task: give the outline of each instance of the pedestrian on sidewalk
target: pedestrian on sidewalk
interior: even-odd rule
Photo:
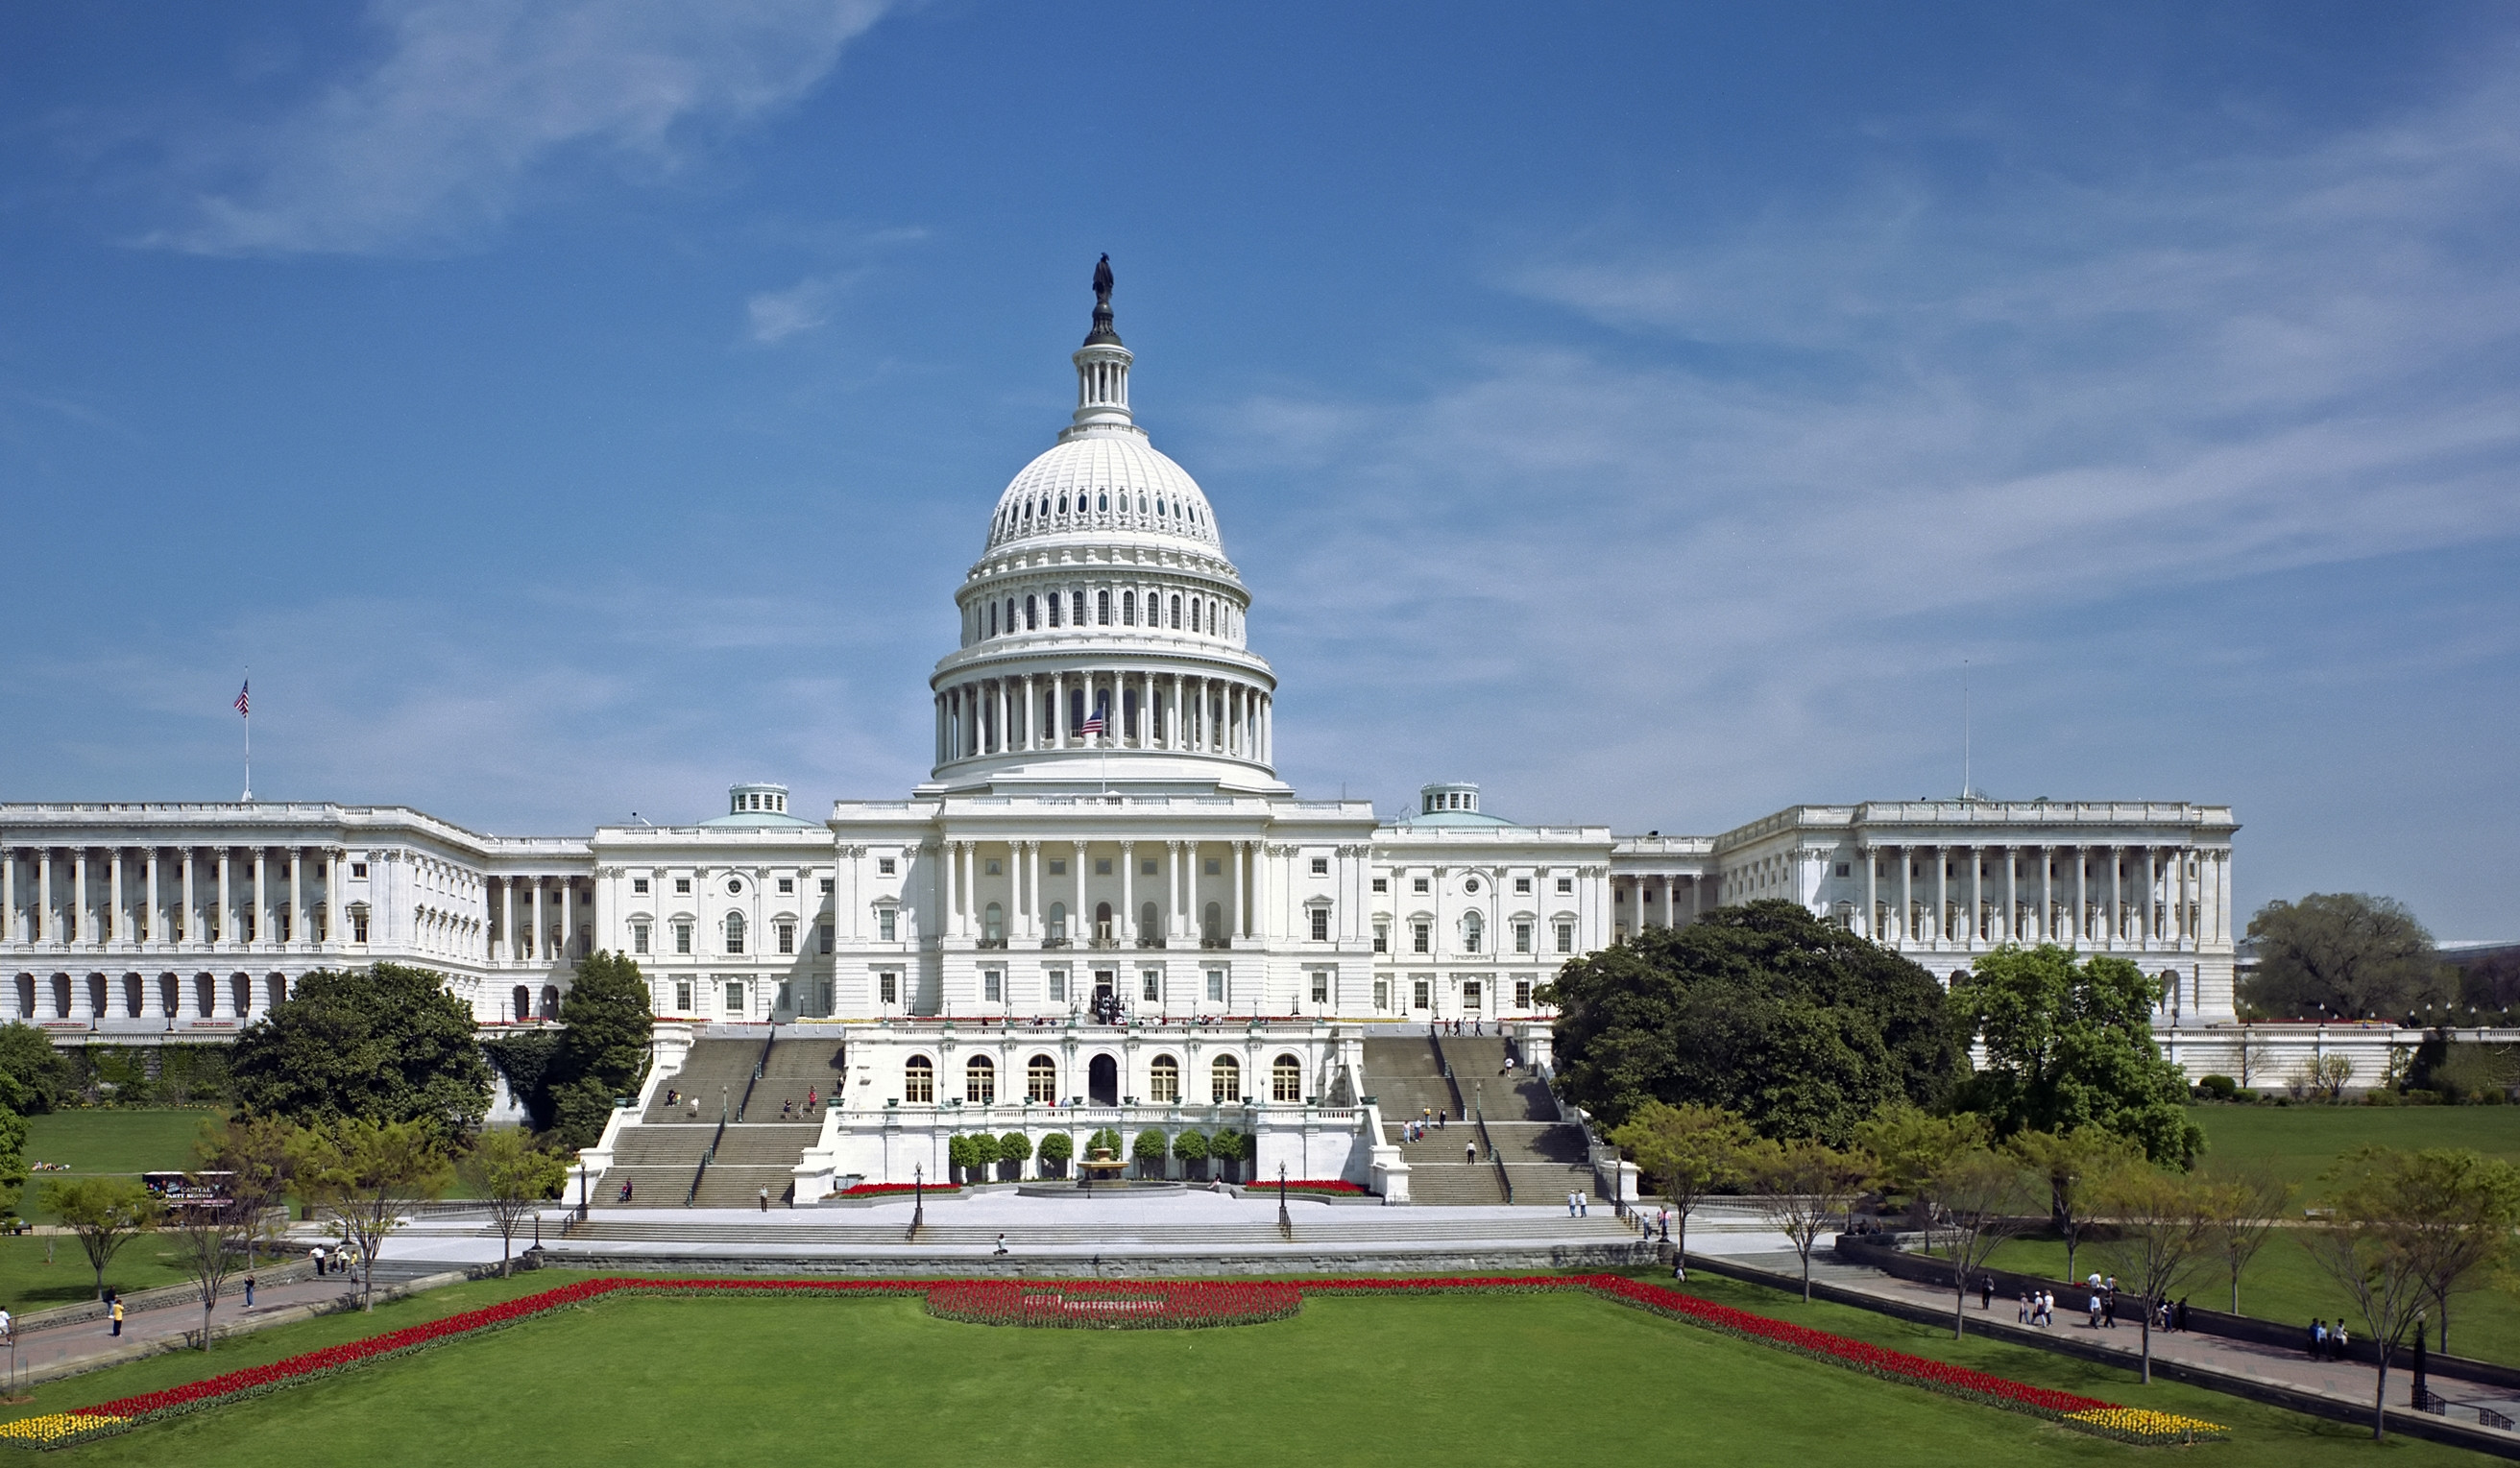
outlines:
[[[2340,1362],[2348,1359],[2348,1350],[2350,1343],[2349,1331],[2341,1317],[2330,1333],[2331,1358]]]
[[[2017,1323],[2025,1325],[2030,1323],[2032,1312],[2032,1300],[2031,1293],[2025,1289],[2020,1294],[2017,1305]]]
[[[2116,1310],[2117,1298],[2113,1284],[2104,1294],[2102,1304],[2102,1322],[2105,1328],[2116,1328]]]
[[[308,1257],[313,1268],[313,1272],[319,1276],[325,1272],[326,1252],[321,1244],[309,1248]]]
[[[120,1337],[126,1312],[122,1304],[117,1297],[110,1307],[111,1332],[112,1337]]]
[[[760,1188],[758,1193],[759,1211],[765,1214],[768,1210],[769,1194],[768,1189],[765,1185]]]
[[[2088,1307],[2089,1328],[2095,1330],[2100,1328],[2102,1302],[2100,1297],[2096,1292],[2090,1296]]]
[[[2327,1331],[2322,1318],[2315,1317],[2309,1331],[2309,1354],[2312,1359],[2317,1360],[2324,1355],[2327,1339]]]
[[[2176,1305],[2174,1329],[2182,1334],[2188,1331],[2188,1299],[2183,1295]]]
[[[1981,1274],[1982,1312],[1990,1311],[1994,1286],[1991,1274]]]
[[[248,1273],[244,1279],[243,1283],[245,1307],[249,1310],[253,1308],[254,1296],[257,1282],[254,1274]]]
[[[1477,1160],[1477,1151],[1475,1142],[1465,1141],[1465,1165],[1474,1166]]]
[[[1576,1195],[1577,1213],[1578,1217],[1589,1217],[1589,1196],[1584,1190],[1578,1189]]]

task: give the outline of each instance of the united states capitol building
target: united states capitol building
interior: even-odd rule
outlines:
[[[714,817],[542,837],[485,836],[408,808],[305,802],[0,804],[0,968],[15,1014],[74,1045],[212,1039],[249,1023],[311,970],[387,960],[436,969],[486,1027],[553,1019],[579,958],[600,948],[633,955],[652,981],[660,1061],[651,1091],[591,1156],[608,1166],[707,1044],[813,1041],[829,1073],[776,1163],[806,1202],[848,1180],[939,1176],[948,1133],[1130,1125],[1149,1117],[1231,1123],[1257,1141],[1257,1172],[1368,1180],[1388,1138],[1367,1104],[1366,1025],[1462,1019],[1521,1036],[1524,1057],[1546,1062],[1548,1011],[1534,993],[1565,959],[1740,900],[1787,898],[1949,977],[1996,945],[2053,941],[2131,958],[2163,982],[2158,1033],[2190,1070],[2226,1064],[2233,1014],[2230,809],[2177,800],[2006,802],[1976,799],[1793,806],[1711,836],[1619,835],[1613,823],[1531,823],[1483,807],[1475,783],[1430,782],[1408,812],[1301,796],[1275,774],[1275,668],[1245,639],[1250,599],[1206,494],[1138,424],[1103,275],[1068,423],[997,498],[980,554],[954,591],[961,638],[933,669],[933,771],[907,794],[799,815],[779,783],[740,782]]]

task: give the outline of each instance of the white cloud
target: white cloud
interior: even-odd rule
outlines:
[[[710,133],[742,125],[803,98],[832,68],[845,45],[881,16],[887,0],[378,0],[371,12],[385,40],[382,58],[276,123],[195,141],[178,171],[197,180],[188,223],[162,231],[149,243],[215,254],[398,252],[457,247],[498,225],[519,206],[535,174],[564,156],[586,155],[649,178],[673,173]]]
[[[755,342],[769,345],[827,325],[834,297],[853,276],[811,276],[785,289],[756,293],[746,301],[749,335]]]

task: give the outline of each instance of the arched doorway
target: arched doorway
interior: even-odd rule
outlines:
[[[1108,945],[1113,938],[1111,906],[1106,902],[1098,904],[1096,908],[1094,937],[1098,944]]]
[[[514,1019],[519,1023],[531,1018],[532,1008],[531,995],[527,986],[518,985],[512,991],[512,1006]]]
[[[1118,1080],[1116,1060],[1108,1054],[1093,1056],[1089,1066],[1089,1101],[1099,1105],[1117,1105],[1119,1101]]]

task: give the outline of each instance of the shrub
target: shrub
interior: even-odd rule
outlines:
[[[1246,1155],[1246,1138],[1237,1130],[1229,1128],[1220,1131],[1207,1140],[1208,1156],[1216,1161],[1229,1162],[1240,1160]]]
[[[1169,1144],[1165,1134],[1158,1130],[1149,1130],[1139,1134],[1131,1149],[1131,1155],[1140,1161],[1160,1161],[1169,1155]]]
[[[1033,1154],[1029,1138],[1021,1132],[1009,1132],[996,1139],[996,1155],[1002,1179],[1019,1179],[1022,1175],[1022,1163]]]
[[[1173,1155],[1186,1162],[1203,1162],[1211,1155],[1208,1140],[1205,1134],[1195,1131],[1188,1131],[1174,1138],[1172,1146]]]
[[[2228,1101],[2234,1099],[2237,1090],[2237,1084],[2231,1077],[2216,1074],[2210,1074],[2201,1078],[2196,1087],[2200,1094],[2209,1099]]]
[[[1045,1162],[1064,1163],[1074,1155],[1074,1144],[1072,1138],[1065,1133],[1051,1133],[1043,1138],[1039,1147],[1039,1154]]]

